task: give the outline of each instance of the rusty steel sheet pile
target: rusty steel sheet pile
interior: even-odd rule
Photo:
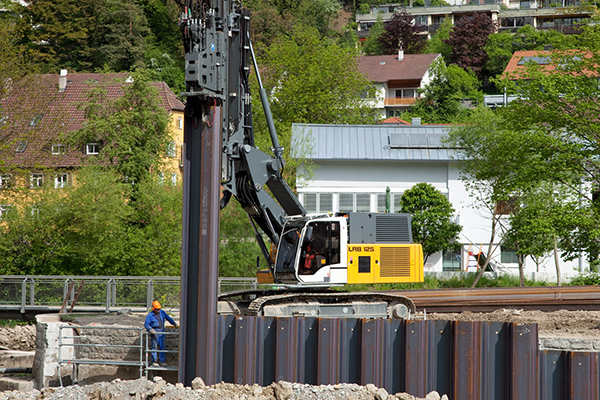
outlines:
[[[466,288],[398,291],[386,291],[386,293],[403,295],[409,297],[415,304],[419,311],[426,310],[432,312],[457,312],[461,311],[484,312],[494,311],[500,308],[516,308],[528,310],[555,310],[559,308],[569,310],[600,310],[600,286],[552,286],[544,287],[535,287]]]
[[[342,383],[373,384],[384,388],[390,393],[404,392],[423,397],[433,390],[448,395],[450,399],[472,400],[493,399],[600,399],[598,353],[547,351],[538,351],[538,333],[536,324],[517,324],[498,322],[468,322],[428,320],[289,318],[217,316],[218,335],[215,364],[215,380],[243,384],[255,384],[265,385],[282,380],[317,385]]]

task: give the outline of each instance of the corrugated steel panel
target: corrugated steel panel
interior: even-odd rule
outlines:
[[[353,383],[364,385],[371,383],[384,388],[390,393],[405,392],[421,397],[434,390],[452,399],[475,400],[530,399],[534,400],[600,399],[600,374],[598,353],[545,351],[538,351],[537,325],[494,322],[466,322],[372,319],[285,318],[217,316],[217,379],[238,384],[259,384],[265,386],[280,380],[318,385],[322,384]]]

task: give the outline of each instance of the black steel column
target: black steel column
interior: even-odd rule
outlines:
[[[179,381],[188,387],[196,376],[200,376],[207,385],[215,384],[217,292],[218,276],[220,175],[221,108],[204,103],[196,97],[188,97],[184,130],[184,145],[185,149],[184,164],[182,261],[181,282],[181,318],[179,360]]]

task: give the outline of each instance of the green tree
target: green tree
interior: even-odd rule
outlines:
[[[356,51],[339,45],[332,39],[322,38],[315,29],[299,27],[292,32],[292,37],[281,37],[272,46],[265,50],[258,63],[264,68],[261,72],[264,86],[270,96],[270,104],[281,145],[285,147],[284,157],[288,163],[285,176],[293,186],[297,162],[289,155],[292,123],[322,123],[333,124],[372,123],[376,121],[377,115],[373,108],[366,103],[364,99],[374,96],[375,91],[371,82],[358,71]],[[268,149],[272,147],[261,104],[253,104],[256,143],[261,149]]]
[[[67,139],[72,143],[82,148],[86,143],[100,143],[99,156],[95,160],[99,163],[113,165],[117,172],[135,182],[140,182],[147,178],[153,167],[159,167],[165,153],[170,136],[168,130],[168,115],[164,108],[160,106],[158,93],[156,88],[152,87],[143,73],[134,73],[132,83],[123,83],[123,96],[112,99],[107,98],[106,88],[100,86],[90,90],[88,103],[84,105],[85,124],[80,130],[70,133]]]
[[[427,262],[428,257],[435,253],[451,247],[453,242],[457,240],[462,227],[452,221],[453,215],[455,211],[447,198],[432,185],[427,183],[418,183],[408,190],[404,192],[400,200],[400,212],[412,214],[412,227],[413,241],[422,245],[424,256],[424,262]]]
[[[450,32],[453,27],[452,20],[446,17],[441,25],[432,37],[428,42],[424,52],[427,53],[440,53],[446,63],[450,63],[450,55],[452,51],[451,47],[445,42],[449,39]]]
[[[181,251],[183,195],[182,185],[169,183],[155,175],[151,179],[147,179],[137,185],[136,192],[134,198],[130,198],[128,204],[131,211],[131,216],[126,226],[126,234],[124,238],[126,251],[122,255],[119,263],[133,275],[153,275],[176,276],[181,273]]]
[[[380,42],[382,34],[384,33],[384,26],[382,16],[378,15],[376,21],[373,26],[369,29],[369,35],[366,39],[362,47],[362,51],[367,55],[380,55],[384,54],[384,52]]]
[[[117,177],[108,171],[96,168],[83,168],[78,173],[76,186],[53,190],[48,182],[45,189],[33,193],[26,189],[12,194],[20,199],[19,207],[11,213],[10,217],[0,228],[3,232],[0,236],[0,262],[5,273],[46,275],[50,274],[101,275],[126,274],[130,271],[121,269],[120,256],[124,251],[125,223],[129,217],[130,211],[126,201],[131,186],[120,183]]]
[[[30,29],[28,35],[28,42],[35,53],[35,58],[45,71],[55,71],[61,68],[68,68],[76,70],[85,70],[91,67],[90,56],[91,50],[88,45],[91,26],[95,23],[93,16],[95,7],[97,3],[87,0],[80,1],[66,0],[51,1],[47,0],[33,0],[25,11],[24,17]]]
[[[129,71],[135,66],[141,66],[146,45],[146,38],[150,33],[148,23],[141,7],[134,1],[123,2],[115,0],[105,0],[96,6],[95,24],[91,27],[91,33],[88,45],[91,52],[91,63],[93,68],[107,66],[116,72]]]
[[[480,90],[480,84],[477,78],[473,72],[465,70],[453,64],[447,66],[442,59],[437,59],[430,68],[432,79],[421,91],[422,96],[413,107],[410,113],[421,116],[429,123],[450,123],[460,121],[468,116],[469,110],[462,106],[461,100],[468,99],[480,104],[483,96]]]

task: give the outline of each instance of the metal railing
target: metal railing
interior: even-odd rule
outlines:
[[[127,308],[144,310],[148,310],[151,306],[152,301],[157,300],[167,309],[176,309],[180,307],[180,277],[135,277],[113,276],[40,276],[0,275],[0,309],[14,309],[23,314],[27,311],[46,309],[58,312],[63,304],[68,308],[74,304],[77,311],[87,310],[111,312],[111,310]],[[257,287],[257,278],[219,278],[218,285],[219,293],[245,289],[252,289]],[[78,287],[82,284],[81,291],[77,296],[69,287]]]
[[[145,376],[147,379],[150,371],[163,371],[167,370],[172,371],[178,371],[178,359],[179,352],[178,345],[176,350],[167,350],[168,345],[165,345],[165,350],[159,350],[157,344],[157,349],[152,349],[150,345],[151,343],[151,335],[147,333],[145,335]],[[160,357],[159,358],[160,353],[171,354],[176,354],[175,361],[175,365],[166,366],[160,364],[157,366],[151,363],[149,359],[149,353],[156,353],[156,361],[158,364]],[[156,332],[155,335],[162,335],[166,336],[165,341],[166,343],[169,336],[179,336],[179,330],[171,332],[167,331],[163,332]],[[177,339],[176,344],[180,343]]]
[[[76,327],[69,325],[64,325],[59,327],[58,347],[58,375],[61,386],[63,386],[61,368],[63,364],[72,365],[73,368],[72,377],[73,382],[78,382],[78,367],[83,364],[92,365],[103,365],[130,366],[139,368],[139,377],[142,378],[143,372],[143,368],[147,365],[144,363],[143,352],[142,337],[143,331],[143,327],[99,326],[84,326]],[[93,332],[87,335],[83,335],[86,330],[96,330],[105,331],[110,330],[133,331],[136,338],[131,344],[122,344],[102,343],[97,341],[101,336]],[[122,359],[91,358],[101,352],[92,352],[96,349],[109,349],[132,349],[138,356],[134,359],[127,360],[127,356]],[[72,331],[78,330],[81,334],[69,336],[62,335],[65,329]],[[87,349],[90,357],[82,358],[79,357],[82,349]],[[72,348],[71,354],[63,358],[63,351],[65,347]],[[112,354],[114,353],[104,351],[103,354]]]

